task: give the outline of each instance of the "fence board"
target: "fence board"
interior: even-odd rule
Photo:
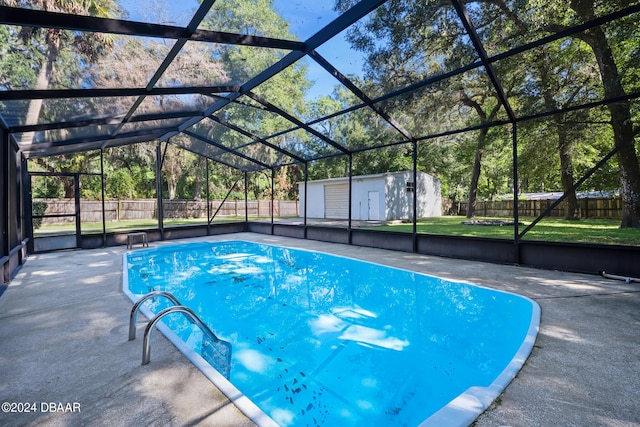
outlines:
[[[622,219],[622,202],[620,198],[585,198],[583,199],[578,199],[578,209],[577,214],[579,218]],[[514,214],[513,205],[513,201],[509,200],[503,201],[478,201],[476,207],[476,215],[480,216],[513,218]],[[518,201],[518,212],[520,217],[537,217],[552,205],[557,200],[540,199],[542,200],[522,200]],[[552,217],[566,217],[567,206],[566,199],[553,209],[548,216]],[[452,214],[466,215],[466,203],[449,203],[446,205]]]
[[[105,221],[145,220],[157,218],[156,199],[136,199],[134,200],[113,200],[105,201]],[[195,200],[163,200],[163,207],[164,218],[170,219],[187,218],[200,218],[207,219],[207,202]],[[75,203],[73,199],[34,199],[34,202],[41,201],[48,204],[44,215],[75,214]],[[80,202],[81,222],[102,222],[102,202],[98,200],[84,200]],[[245,200],[240,200],[225,201],[215,218],[226,217],[245,217]],[[271,200],[254,200],[247,202],[248,213],[249,217],[271,217]],[[282,200],[274,200],[274,216],[299,216],[299,205],[298,201]],[[60,218],[43,218],[43,224],[57,224],[75,222],[75,217],[64,217]],[[209,201],[212,216],[222,204],[221,200]]]

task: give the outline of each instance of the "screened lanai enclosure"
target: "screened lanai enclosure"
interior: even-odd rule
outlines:
[[[123,245],[131,231],[145,231],[151,241],[247,231],[459,258],[600,274],[640,276],[640,168],[638,158],[640,123],[640,3],[628,0],[476,0],[332,0],[328,1],[248,0],[187,1],[145,0],[27,1],[0,0],[1,269],[6,282],[30,252]],[[409,178],[391,194],[354,195],[354,177],[404,171]],[[302,191],[308,181],[340,178],[341,187],[324,186],[324,219],[310,221]],[[408,215],[395,223],[353,221],[371,211],[371,204],[386,198],[405,201]],[[426,196],[416,190],[424,173],[440,182],[442,216],[422,219],[417,213]]]

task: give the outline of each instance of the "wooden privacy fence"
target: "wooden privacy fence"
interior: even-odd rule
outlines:
[[[133,200],[113,200],[105,201],[105,221],[111,221],[157,219],[156,199],[135,199]],[[618,198],[578,198],[578,217],[585,218],[620,219],[622,215],[622,201]],[[207,201],[183,200],[163,200],[164,219],[183,218],[207,218]],[[476,216],[513,218],[513,201],[478,201],[476,209]],[[519,217],[537,217],[556,201],[555,200],[522,200],[518,202]],[[43,202],[47,203],[45,215],[75,214],[75,204],[73,199],[34,199],[34,202]],[[81,200],[81,222],[102,222],[102,202],[98,200]],[[274,200],[274,217],[297,217],[300,213],[298,201],[284,200]],[[232,200],[224,202],[216,217],[245,217],[245,200]],[[271,217],[271,200],[251,200],[247,205],[249,217]],[[443,200],[443,215],[466,215],[466,203]],[[566,201],[564,201],[552,210],[550,217],[566,217]],[[58,218],[43,218],[43,224],[56,224],[75,221],[73,217],[62,217]],[[209,201],[211,215],[221,206],[222,200]]]
[[[578,204],[577,214],[579,218],[622,219],[622,202],[620,198],[583,198],[577,200]],[[476,207],[476,216],[498,217],[513,218],[514,214],[513,209],[513,201],[478,201]],[[543,199],[545,200],[522,200],[518,201],[518,212],[520,217],[537,217],[553,204],[556,200]],[[566,216],[567,208],[567,202],[566,199],[552,210],[549,216],[562,218]],[[458,211],[452,214],[466,215],[466,203],[451,203],[451,209]]]
[[[109,200],[104,202],[105,216],[105,221],[115,221],[157,219],[157,201],[153,199],[135,199],[133,200]],[[192,200],[163,200],[163,207],[164,219],[191,218],[207,219],[207,202]],[[216,217],[245,217],[245,200],[226,200],[223,205],[221,200],[209,200],[211,216],[220,207]],[[75,203],[73,199],[34,199],[33,202],[46,202],[45,215],[75,214]],[[80,204],[81,222],[102,222],[102,200],[81,200]],[[285,200],[273,200],[274,217],[299,216],[299,205],[297,201]],[[253,200],[247,202],[248,217],[271,217],[271,200]],[[57,218],[43,218],[43,224],[57,224],[75,221],[73,217],[61,217]]]

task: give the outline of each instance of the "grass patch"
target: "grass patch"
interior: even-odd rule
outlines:
[[[541,221],[524,236],[523,240],[534,240],[564,242],[610,244],[640,246],[640,229],[619,229],[620,220],[592,219],[587,219],[576,221],[571,221],[559,218],[546,218]],[[497,238],[513,240],[514,236],[513,226],[508,225],[498,226],[466,225],[461,223],[467,219],[461,216],[448,216],[424,218],[419,220],[417,226],[417,232],[423,234],[431,234]],[[157,220],[138,220],[136,221],[120,221],[108,222],[106,226],[107,232],[123,232],[142,229],[157,229]],[[71,234],[75,233],[75,224],[65,224],[45,225],[35,231],[35,237],[50,235]],[[365,228],[390,231],[412,233],[412,223],[402,223]],[[206,220],[201,219],[168,219],[163,222],[166,228],[175,227],[183,225],[206,224]],[[82,229],[83,234],[102,232],[102,222],[98,223],[82,223]],[[217,219],[213,223],[218,223],[244,221],[244,217],[226,217]],[[520,232],[532,222],[534,218],[521,218]],[[478,217],[479,220],[505,220],[505,218]],[[250,218],[250,220],[270,220],[270,218]]]
[[[106,223],[106,232],[125,232],[133,230],[148,229],[158,229],[158,222],[156,219],[114,221]],[[54,235],[60,235],[75,234],[75,223],[67,223],[63,224],[51,224],[43,225],[34,231],[34,237],[40,237]],[[164,219],[164,228],[178,227],[185,225],[206,225],[208,220],[201,218],[197,218],[183,219]],[[103,227],[102,222],[83,222],[81,225],[82,234],[102,233]],[[245,216],[240,217],[224,217],[216,218],[212,224],[245,221]],[[270,220],[270,217],[249,217],[249,221],[260,220]]]
[[[533,227],[522,239],[527,240],[534,240],[564,242],[583,243],[615,244],[640,246],[640,229],[619,229],[620,220],[592,219],[587,219],[576,221],[571,221],[559,218],[545,218]],[[509,225],[499,226],[465,225],[461,223],[467,219],[461,216],[450,216],[446,217],[436,217],[420,219],[417,224],[417,233],[464,236],[499,238],[513,240],[514,236],[514,227]],[[412,224],[392,224],[374,228],[378,230],[383,230],[412,233]],[[534,220],[531,218],[521,218],[520,232]],[[491,220],[506,218],[475,218]]]

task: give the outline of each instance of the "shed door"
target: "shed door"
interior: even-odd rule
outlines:
[[[325,185],[325,218],[338,219],[348,219],[348,184],[335,184],[331,185]]]
[[[379,191],[368,191],[368,220],[380,220],[379,209]]]

